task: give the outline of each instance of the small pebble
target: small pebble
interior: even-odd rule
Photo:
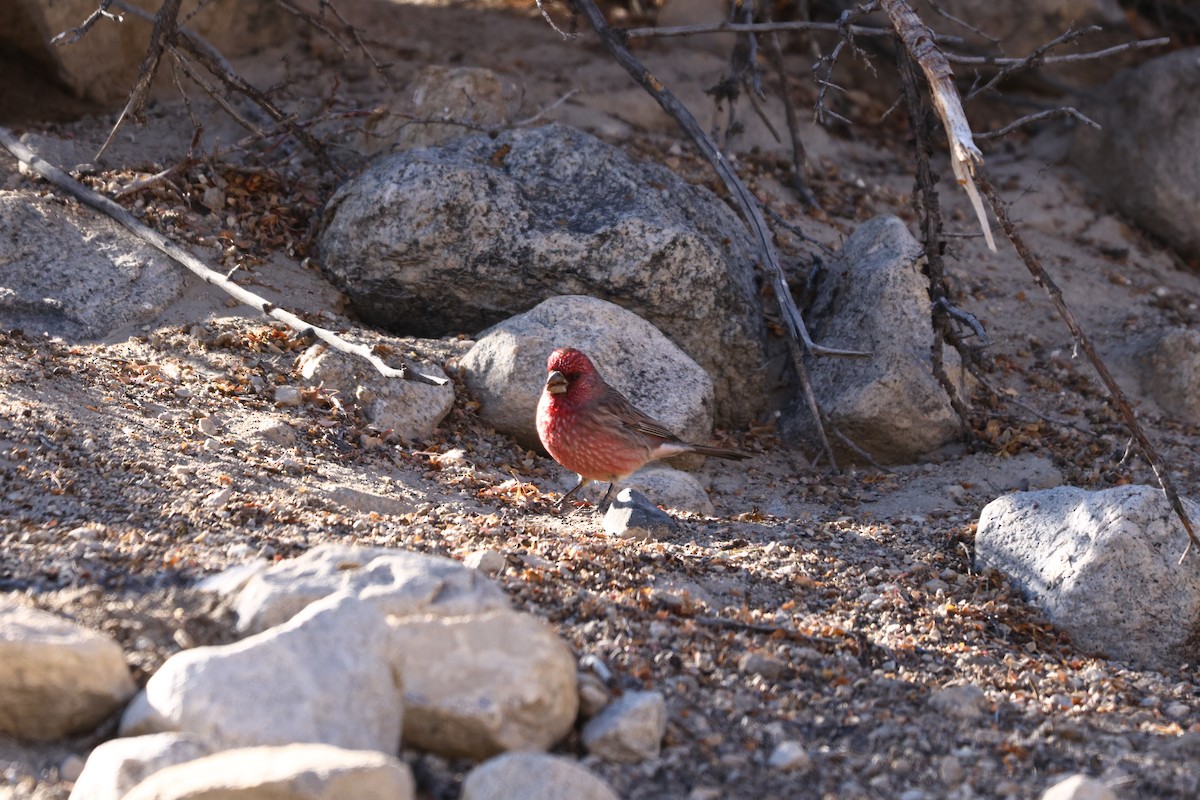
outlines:
[[[63,781],[75,782],[78,779],[84,768],[84,760],[76,754],[69,754],[61,763],[59,767],[59,773]]]
[[[299,390],[291,386],[276,386],[274,393],[274,398],[276,406],[287,407],[292,407],[299,406],[301,402],[301,394]]]
[[[788,740],[778,744],[771,753],[768,762],[768,766],[781,771],[803,771],[811,768],[811,758],[801,742],[794,740]]]
[[[468,554],[463,561],[466,566],[480,571],[488,575],[496,575],[503,571],[507,563],[505,556],[496,550],[488,549],[481,549]]]

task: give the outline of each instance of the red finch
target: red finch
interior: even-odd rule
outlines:
[[[559,500],[560,504],[591,480],[610,482],[610,486],[601,503],[601,508],[606,506],[617,482],[626,478],[649,462],[685,453],[693,453],[731,459],[747,459],[750,454],[735,450],[684,442],[661,424],[636,408],[618,391],[605,381],[585,354],[573,348],[559,348],[550,355],[547,362],[548,376],[539,401],[536,418],[539,437],[547,451],[560,465],[579,474],[579,482]]]

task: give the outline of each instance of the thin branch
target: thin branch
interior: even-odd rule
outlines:
[[[231,118],[250,132],[257,135],[261,138],[266,138],[267,134],[257,125],[246,117],[192,65],[185,56],[172,46],[167,49],[173,57],[176,63],[196,85],[218,104]]]
[[[268,96],[212,56],[208,49],[188,35],[178,37],[177,43],[229,89],[250,99],[269,116],[295,137],[328,168],[343,178],[347,174],[331,157],[326,147],[302,126],[276,106]]]
[[[1020,118],[999,129],[983,133],[978,133],[973,136],[977,140],[987,140],[1002,137],[1023,126],[1044,119],[1060,116],[1067,116],[1072,117],[1087,125],[1096,129],[1101,129],[1100,125],[1073,107],[1059,107],[1028,115]]]
[[[75,44],[82,39],[99,19],[106,18],[118,23],[123,22],[123,18],[117,14],[110,13],[108,9],[114,0],[102,0],[98,8],[90,14],[80,26],[61,32],[52,38],[49,43],[67,45]],[[69,41],[61,41],[70,36]]]
[[[839,23],[804,21],[790,21],[788,22],[740,23],[725,22],[699,25],[667,27],[635,28],[617,32],[628,39],[687,36],[717,33],[759,33],[793,31],[813,31],[839,33],[844,29]],[[859,25],[850,25],[847,30],[854,36],[871,37],[883,37],[892,35],[891,29]],[[946,44],[964,44],[962,37],[937,35],[937,41]]]
[[[564,39],[572,39],[577,37],[578,33],[572,30],[570,32],[562,30],[555,22],[549,13],[546,4],[547,0],[535,0],[537,7],[543,18],[555,32],[559,33]]]
[[[1100,439],[1101,437],[1097,432],[1086,429],[1066,419],[1061,419],[1040,410],[995,387],[977,365],[968,363],[967,368],[973,377],[989,392],[1001,402],[1011,404],[1023,410],[1044,421],[1059,427],[1065,427],[1070,428],[1093,439]]]
[[[536,122],[546,114],[558,107],[580,91],[577,89],[571,89],[552,103],[542,108],[530,117],[510,123],[514,127],[522,127],[530,125]]]
[[[351,37],[358,48],[371,63],[376,72],[390,89],[394,87],[387,73],[390,64],[381,64],[364,41],[358,28],[350,24],[331,0],[318,0],[319,14],[316,18],[310,13],[296,7],[286,0],[278,0],[281,6],[324,33],[347,54],[349,49],[326,24],[324,18],[325,10],[328,8],[344,29]]]
[[[804,205],[818,208],[818,203],[808,183],[806,175],[806,152],[798,130],[799,125],[796,109],[791,97],[788,76],[784,63],[782,50],[777,32],[768,32],[769,53],[772,65],[778,76],[780,94],[784,108],[786,122],[790,137],[793,173],[793,186]],[[770,14],[770,2],[764,6],[764,14]]]
[[[233,72],[233,67],[218,49],[189,27],[179,24],[177,27],[178,33],[189,38],[198,46],[204,47],[213,59],[222,64],[225,69]],[[123,11],[148,22],[153,22],[155,16],[127,0],[115,0],[117,6]]]
[[[814,120],[820,124],[826,124],[826,117],[831,117],[847,125],[853,125],[851,121],[827,108],[824,102],[830,88],[845,92],[843,88],[832,82],[833,73],[842,51],[847,47],[866,64],[873,74],[874,67],[866,53],[856,43],[853,37],[854,21],[864,16],[877,8],[877,3],[869,3],[862,6],[844,11],[840,16],[837,25],[839,40],[830,54],[821,57],[811,68],[815,81],[819,87],[818,94],[814,107]]]
[[[975,316],[951,304],[945,296],[938,298],[934,304],[936,308],[971,329],[975,336],[979,338],[981,342],[980,347],[985,347],[990,345],[989,339],[983,326]]]
[[[714,168],[749,228],[760,256],[769,272],[787,329],[815,356],[865,356],[861,352],[837,350],[816,345],[811,339],[800,313],[791,297],[783,270],[771,240],[771,234],[759,209],[758,201],[741,180],[710,137],[705,133],[689,110],[628,50],[591,0],[573,0],[574,4],[596,31],[606,47],[618,62],[676,121],[697,144],[701,152]]]
[[[0,127],[0,142],[19,160],[39,175],[70,194],[81,202],[111,217],[139,238],[149,243],[208,283],[215,286],[240,302],[284,323],[301,334],[314,336],[341,352],[359,356],[367,360],[385,377],[397,377],[433,385],[445,385],[448,379],[422,374],[405,363],[399,368],[390,367],[366,345],[350,343],[331,330],[310,324],[297,316],[274,305],[260,296],[228,280],[166,237],[144,225],[124,208],[108,198],[88,189],[57,168],[42,159],[5,128]]]
[[[1138,40],[1094,51],[1043,57],[1038,61],[1038,65],[1053,65],[1101,59],[1123,52],[1164,46],[1170,43],[1170,37],[1161,37],[1153,39]],[[1019,58],[987,56],[970,56],[946,52],[945,56],[951,63],[973,66],[1017,66],[1026,64],[1035,54]]]
[[[1064,302],[1061,290],[1045,270],[1040,261],[1018,232],[1008,213],[1008,206],[982,171],[979,177],[981,187],[998,221],[1037,284],[1044,289],[1074,338],[1077,346],[1085,354],[1108,391],[1172,507],[1189,537],[1189,547],[1184,553],[1185,558],[1193,545],[1200,548],[1200,540],[1156,448],[1145,434],[1124,392],[1111,374],[1074,315]]]
[[[928,139],[927,120],[918,85],[913,61],[908,52],[901,47],[896,55],[915,145],[916,167],[915,188],[911,199],[922,223],[922,241],[925,258],[925,273],[928,280],[928,292],[932,302],[931,322],[934,334],[930,352],[932,373],[942,388],[959,419],[965,437],[970,441],[974,437],[967,408],[945,369],[943,349],[948,338],[949,318],[945,310],[948,305],[948,292],[942,255],[943,223],[940,211],[940,198],[936,188],[936,180],[929,159],[932,148]],[[963,347],[959,352],[962,360],[969,360],[970,355]],[[955,345],[961,341],[954,337]]]
[[[138,78],[126,104],[105,141],[95,156],[95,160],[99,161],[125,120],[130,116],[139,121],[142,116],[142,110],[147,99],[165,47],[172,43],[177,33],[177,20],[182,0],[164,0],[155,17],[146,54],[139,68]]]
[[[1085,28],[1075,29],[1070,29],[1051,40],[1041,45],[1023,59],[1014,64],[1004,66],[984,84],[973,89],[969,96],[974,97],[997,85],[1006,78],[1014,74],[1040,66],[1047,55],[1053,48],[1066,44],[1085,35],[1102,30],[1099,26],[1090,26]]]
[[[940,16],[988,41],[995,47],[1003,52],[999,38],[989,34],[954,15],[949,12],[933,0],[926,0],[931,8]]]

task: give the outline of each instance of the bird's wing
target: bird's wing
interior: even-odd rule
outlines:
[[[625,427],[643,434],[671,442],[680,441],[677,436],[662,424],[638,409],[624,397],[614,391],[605,398],[604,407]]]

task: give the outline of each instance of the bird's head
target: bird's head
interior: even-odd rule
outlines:
[[[561,394],[566,392],[578,379],[596,374],[595,368],[588,356],[575,348],[559,348],[550,354],[547,363],[548,374],[545,386],[546,391],[551,394]]]

